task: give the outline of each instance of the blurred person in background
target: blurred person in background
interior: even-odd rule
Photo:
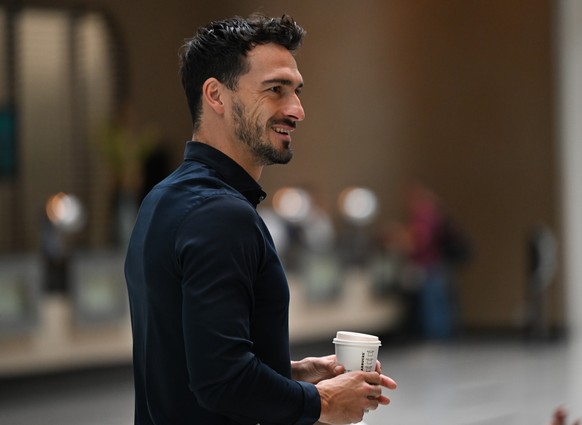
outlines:
[[[468,261],[471,255],[470,242],[456,222],[446,210],[438,196],[431,189],[417,182],[409,184],[406,190],[406,199],[408,210],[408,227],[412,244],[411,259],[418,269],[419,282],[416,299],[412,304],[418,315],[419,329],[421,336],[431,339],[445,339],[453,337],[459,327],[459,308],[454,277],[456,267]]]
[[[557,267],[557,240],[549,226],[543,223],[539,223],[531,229],[527,239],[527,281],[525,298],[527,302],[527,308],[525,320],[525,338],[540,339],[547,339],[550,335],[549,313],[547,304],[548,290],[555,276]]]
[[[139,197],[140,203],[156,184],[165,178],[172,170],[172,162],[168,151],[166,147],[167,142],[161,139],[157,139],[151,151],[147,153],[146,157],[144,159],[142,169],[142,179]]]
[[[41,216],[41,233],[40,246],[44,267],[44,290],[49,293],[55,293],[66,294],[69,290],[69,279],[71,251],[71,246],[68,235],[45,214],[44,210]]]
[[[274,424],[353,423],[361,420],[365,410],[390,403],[381,388],[395,389],[397,383],[380,373],[379,362],[375,372],[345,372],[333,355],[296,361],[290,359],[288,328],[289,290],[285,274],[269,231],[255,209],[265,195],[258,183],[264,165],[288,163],[292,157],[291,133],[305,116],[299,97],[303,84],[293,53],[301,44],[305,31],[289,17],[271,18],[256,15],[247,19],[235,18],[211,23],[186,42],[181,54],[181,75],[193,122],[193,137],[186,143],[184,162],[148,194],[141,205],[128,250],[125,269],[130,301],[133,338],[136,424]]]
[[[394,297],[401,302],[404,308],[399,329],[406,338],[417,335],[420,328],[418,306],[419,285],[423,276],[411,259],[411,255],[413,248],[413,242],[408,228],[405,223],[398,221],[390,221],[381,226],[376,239],[377,247],[371,263],[372,283],[373,294],[377,297]]]
[[[563,406],[559,406],[554,412],[551,421],[546,424],[549,425],[567,425],[567,417],[568,413],[566,408]],[[581,423],[580,419],[576,419],[571,425],[580,425]]]

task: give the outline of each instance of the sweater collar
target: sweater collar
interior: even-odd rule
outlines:
[[[185,148],[184,157],[184,161],[195,161],[203,163],[215,170],[221,179],[245,196],[256,208],[259,203],[265,199],[267,194],[263,191],[261,187],[240,165],[231,158],[222,152],[207,144],[195,141],[188,141]]]

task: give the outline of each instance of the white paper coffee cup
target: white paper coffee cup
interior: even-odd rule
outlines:
[[[335,351],[338,363],[344,366],[347,372],[356,371],[361,371],[370,372],[375,371],[379,348],[381,346],[381,342],[377,336],[355,332],[343,331],[338,331],[333,341],[335,345]]]

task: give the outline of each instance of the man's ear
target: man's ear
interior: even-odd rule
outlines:
[[[202,92],[202,98],[204,103],[205,103],[218,114],[224,114],[224,106],[223,97],[225,88],[223,84],[215,78],[212,77],[206,80],[203,85]]]

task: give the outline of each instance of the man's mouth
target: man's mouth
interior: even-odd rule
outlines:
[[[290,134],[292,130],[282,128],[274,127],[273,126],[273,130],[278,133],[284,135],[290,135]]]
[[[279,121],[273,122],[271,126],[271,129],[277,133],[286,136],[290,136],[291,132],[293,132],[294,131],[296,127],[296,123],[294,121],[286,120],[281,120]]]

